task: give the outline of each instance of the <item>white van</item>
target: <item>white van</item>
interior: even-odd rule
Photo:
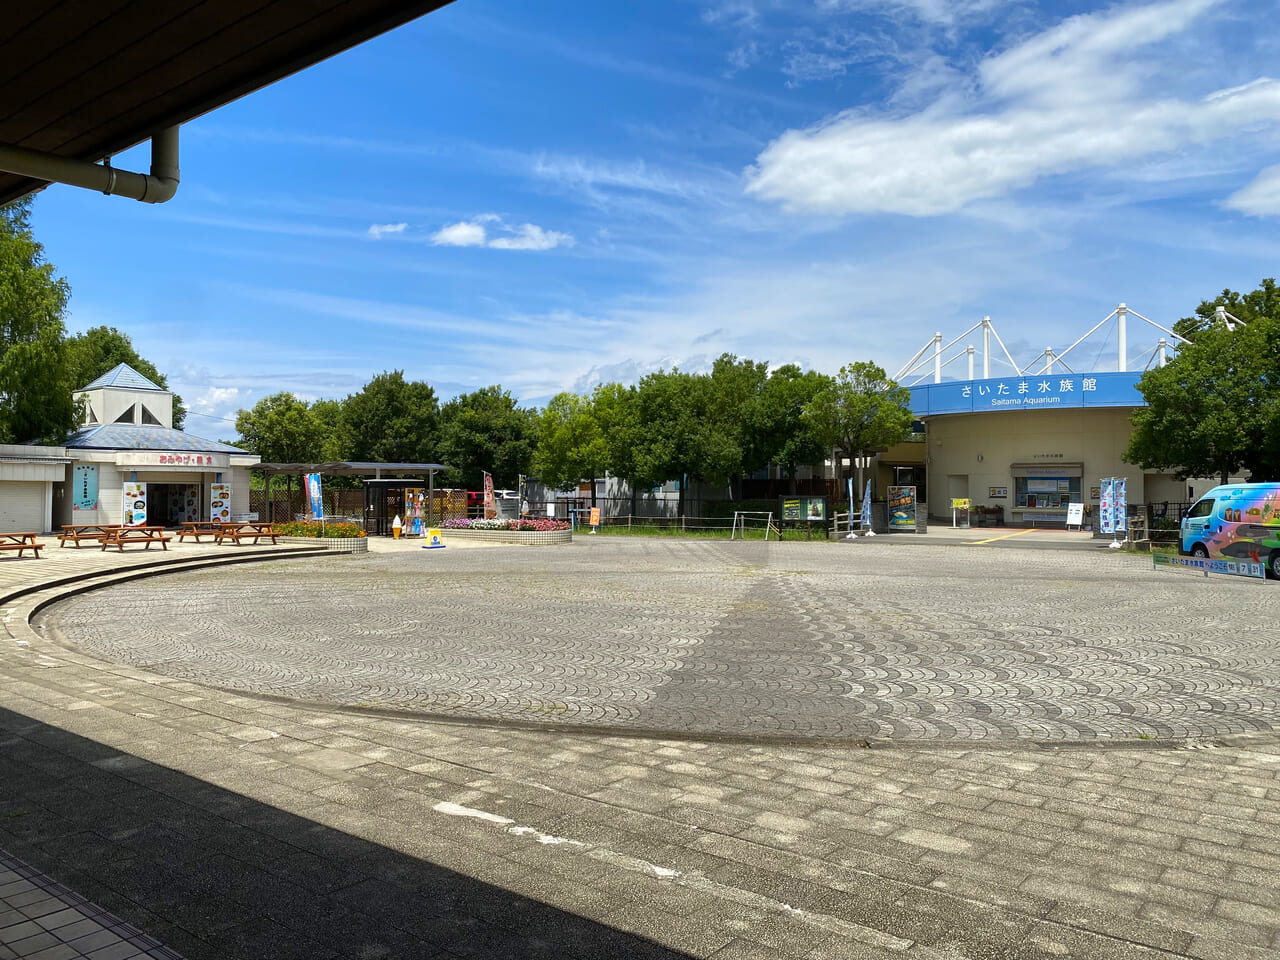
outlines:
[[[1208,491],[1192,507],[1181,522],[1180,553],[1202,558],[1225,559],[1249,559],[1265,565],[1272,577],[1280,577],[1280,483],[1250,483],[1219,486]]]

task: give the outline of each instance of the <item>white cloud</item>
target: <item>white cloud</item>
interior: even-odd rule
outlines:
[[[464,221],[445,226],[431,236],[431,244],[441,246],[455,246],[464,247],[485,245],[487,237],[486,230],[483,224],[475,221]]]
[[[1280,215],[1280,164],[1263,169],[1252,182],[1226,199],[1224,206],[1252,216]]]
[[[401,234],[407,229],[407,223],[402,222],[395,224],[374,224],[369,227],[368,232],[369,236],[376,241],[386,235],[394,235]]]
[[[560,246],[574,246],[575,240],[571,234],[545,229],[529,222],[518,226],[507,226],[497,214],[482,214],[472,219],[445,226],[430,237],[433,245],[469,247],[474,246],[486,246],[496,249],[536,251],[545,251]],[[486,224],[490,224],[500,235],[491,239]]]
[[[1169,79],[1157,57],[1141,58],[1142,49],[1183,32],[1220,0],[1167,0],[1159,3],[1072,18],[980,63],[974,95],[942,94],[924,108],[903,117],[850,110],[808,129],[788,131],[767,147],[747,172],[749,193],[778,202],[789,212],[828,214],[888,212],[922,217],[953,212],[975,200],[1003,196],[1047,176],[1128,162],[1210,144],[1230,136],[1254,134],[1280,118],[1280,81],[1263,78],[1195,100],[1144,95],[1147,87]]]
[[[543,251],[552,249],[558,246],[574,246],[575,240],[570,234],[554,231],[546,230],[533,224],[526,223],[517,228],[508,228],[515,230],[511,235],[493,239],[488,244],[491,248],[513,250],[524,250]]]

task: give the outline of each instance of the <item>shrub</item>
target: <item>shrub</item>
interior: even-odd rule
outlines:
[[[307,521],[291,521],[273,525],[277,534],[283,536],[311,538],[362,538],[366,536],[365,531],[355,524],[338,522],[321,524],[317,522]]]

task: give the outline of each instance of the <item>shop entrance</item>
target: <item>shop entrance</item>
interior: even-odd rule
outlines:
[[[202,488],[200,484],[180,483],[147,483],[147,503],[146,524],[157,526],[176,526],[185,521],[197,521],[201,519]]]

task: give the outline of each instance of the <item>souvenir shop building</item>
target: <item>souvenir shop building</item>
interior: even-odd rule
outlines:
[[[1012,525],[1065,523],[1068,502],[1098,506],[1100,479],[1107,477],[1126,477],[1129,503],[1188,501],[1188,483],[1167,474],[1146,472],[1122,459],[1133,429],[1129,418],[1146,403],[1137,387],[1141,371],[1080,374],[1040,374],[924,384],[910,388],[913,413],[926,424],[925,467],[929,481],[931,512],[941,515],[952,498],[969,498],[974,506],[1003,507],[1005,520]]]
[[[83,424],[60,446],[0,446],[0,529],[48,532],[68,523],[172,525],[184,520],[228,520],[249,510],[249,473],[259,456],[219,442],[198,437],[172,428],[172,395],[123,363],[73,395],[83,401]]]

